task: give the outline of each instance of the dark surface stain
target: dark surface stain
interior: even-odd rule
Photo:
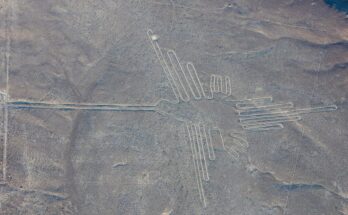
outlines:
[[[329,5],[331,7],[339,11],[344,12],[347,14],[348,14],[348,0],[325,0],[325,3]]]
[[[315,184],[275,184],[274,187],[275,188],[280,191],[296,191],[313,190],[318,190],[323,189],[325,188],[321,185]]]

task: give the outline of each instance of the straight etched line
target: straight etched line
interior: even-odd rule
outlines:
[[[188,62],[186,66],[188,70],[189,71],[193,71],[195,77],[198,82],[199,86],[204,98],[207,99],[213,99],[212,91],[210,90],[211,95],[209,96],[206,95],[199,77],[198,76],[197,71],[193,63],[192,62]],[[198,89],[197,86],[196,88]],[[190,73],[191,75],[191,72]]]
[[[165,59],[160,47],[152,30],[150,29],[148,29],[147,34],[157,57],[162,67],[170,85],[172,89],[177,102],[179,102],[179,95],[178,88],[171,73],[170,74],[170,69]]]
[[[282,129],[285,127],[282,124],[278,123],[274,124],[259,125],[253,126],[243,126],[244,129],[251,131],[264,131],[275,130]]]
[[[212,144],[212,140],[211,131],[209,127],[208,130],[208,136],[206,131],[206,127],[203,123],[202,125],[202,128],[203,136],[205,140],[205,142],[208,152],[208,156],[210,160],[214,160],[216,159],[214,149]]]
[[[229,76],[225,76],[225,81],[226,89],[226,93],[224,93],[228,96],[232,95],[231,81]]]
[[[55,104],[45,105],[46,104],[41,105],[37,105],[19,104],[11,104],[5,105],[5,111],[6,109],[7,108],[22,109],[53,109],[65,111],[80,110],[101,111],[156,111],[156,106],[130,106],[118,105],[120,106],[113,105],[109,106],[99,107],[97,105],[83,106],[71,106]]]
[[[211,75],[212,77],[212,83],[211,83],[213,87],[212,86],[213,91],[212,92],[214,93],[219,92],[218,85],[218,80],[216,79],[218,79],[217,75],[213,75],[215,74]]]
[[[253,103],[251,104],[256,104],[263,103],[261,104],[269,103],[273,101],[273,98],[270,96],[266,97],[264,97],[254,98],[238,100],[233,100],[225,99],[225,101],[230,102],[232,102],[242,104],[248,104]]]
[[[202,200],[202,195],[200,187],[201,187],[200,185],[201,181],[200,183],[200,178],[198,174],[199,174],[198,171],[196,161],[195,150],[194,152],[193,142],[191,137],[191,133],[189,129],[189,125],[187,123],[186,125],[186,129],[188,134],[190,145],[192,157],[192,159],[194,166],[196,178],[196,180],[199,192],[200,199]]]
[[[321,112],[334,111],[338,109],[339,108],[335,105],[326,105],[328,106],[323,106],[307,108],[297,109],[296,112],[300,114],[304,114],[315,113]]]
[[[168,50],[167,53],[167,55],[172,66],[172,68],[176,77],[179,82],[180,85],[183,90],[183,94],[184,93],[186,98],[183,97],[182,94],[180,94],[183,101],[187,101],[186,102],[190,100],[190,97],[186,89],[184,84],[183,83],[175,65],[177,64],[182,73],[187,84],[191,90],[192,92],[192,89],[189,83],[185,73],[179,59],[178,58],[175,51],[173,50]],[[174,59],[171,57],[174,56]]]
[[[256,125],[254,126],[261,125],[276,124],[284,122],[289,122],[298,121],[302,119],[300,116],[296,116],[298,117],[291,117],[293,118],[285,117],[280,117],[276,119],[272,119],[256,121],[246,122],[242,123],[242,126],[251,126]]]
[[[206,201],[203,187],[202,182],[202,178],[199,170],[199,166],[197,154],[194,141],[193,138],[193,131],[191,130],[190,132],[190,127],[193,128],[188,124],[186,124],[187,131],[190,143],[191,150],[192,154],[192,157],[194,165],[196,177],[196,180],[200,198],[202,203],[203,203],[203,206],[206,207]]]
[[[236,106],[239,109],[241,109],[241,111],[258,110],[263,110],[269,108],[293,108],[293,103],[290,102],[288,103],[270,104],[257,106],[257,104],[249,103],[237,103]]]
[[[237,161],[239,157],[239,153],[232,149],[227,149],[225,145],[221,130],[219,128],[215,128],[212,130],[215,130],[219,135],[222,145],[223,149],[236,161]]]
[[[272,110],[257,111],[249,112],[245,112],[241,113],[239,117],[242,118],[250,118],[259,116],[276,115],[285,115],[298,114],[300,113],[296,111],[298,110],[287,110],[276,109]]]
[[[9,87],[10,89],[9,82],[10,60],[11,54],[11,25],[12,11],[12,7],[13,1],[6,1],[7,5],[6,26],[6,46],[5,61],[6,81],[6,87],[5,104],[9,99]],[[7,180],[7,155],[8,127],[8,107],[4,106],[4,136],[3,157],[3,181],[6,182]]]
[[[202,95],[205,96],[205,93],[201,82],[199,78],[196,70],[192,62],[188,62],[186,65],[186,68],[189,74],[194,86],[196,91],[197,91],[198,95],[194,95],[196,94],[192,91],[192,93],[196,100],[197,99],[201,99]],[[197,83],[198,81],[198,85]]]
[[[216,88],[217,92],[223,92],[223,88],[222,90],[223,86],[222,76],[218,75],[216,75],[216,81],[217,79],[216,83],[217,89]]]
[[[199,149],[199,150],[201,161],[204,165],[203,166],[202,172],[203,170],[203,178],[205,181],[209,181],[209,174],[207,164],[205,153],[203,142],[203,139],[201,130],[200,125],[202,123],[199,123],[195,125],[195,129],[197,137],[197,141]]]
[[[7,149],[8,131],[8,108],[6,107],[4,107],[4,138],[3,155],[3,181],[6,182],[7,180]]]
[[[6,104],[11,105],[34,105],[53,106],[57,106],[76,107],[101,107],[99,108],[108,107],[152,107],[156,106],[158,102],[151,104],[137,104],[117,103],[62,103],[52,102],[23,100],[19,100],[15,101],[16,100],[11,100]]]
[[[205,181],[206,179],[204,173],[204,166],[202,157],[201,150],[199,146],[198,139],[199,138],[196,129],[196,125],[192,124],[191,127],[194,144],[195,151],[197,156],[196,156],[199,163],[199,168],[200,174]]]
[[[173,91],[175,91],[175,93],[174,93],[177,98],[178,102],[179,101],[179,97],[183,98],[180,92],[179,88],[172,73],[170,68],[158,43],[159,42],[154,42],[155,46],[158,51],[160,58],[159,57],[160,62],[162,61],[161,65],[164,70],[171,85],[175,87],[172,87]]]
[[[211,75],[210,78],[210,86],[209,84],[211,95],[212,100],[214,95],[215,89],[216,78],[215,75]]]
[[[6,21],[6,51],[5,62],[6,80],[6,91],[5,101],[9,100],[8,99],[9,93],[9,87],[10,89],[9,82],[9,73],[10,67],[11,49],[11,21],[12,6],[13,5],[8,3],[13,1],[7,1],[8,7]]]
[[[270,108],[256,109],[258,108],[252,109],[250,109],[245,111],[237,110],[238,114],[240,117],[244,117],[261,114],[270,114],[275,113],[275,114],[279,113],[296,112],[296,110],[292,109],[290,108],[292,107],[268,107]]]
[[[24,123],[23,126],[23,132],[25,141],[25,145],[24,158],[26,161],[27,169],[27,173],[28,181],[27,179],[28,185],[29,190],[31,188],[32,174],[31,168],[30,164],[31,165],[29,156],[28,152],[29,154],[29,145],[28,138],[27,127]]]
[[[239,121],[243,123],[247,123],[257,121],[257,122],[262,121],[270,121],[280,119],[284,119],[288,118],[290,119],[298,117],[300,117],[300,115],[296,113],[292,113],[294,114],[278,114],[264,115],[248,117],[244,117],[239,119]]]
[[[156,48],[158,51],[160,55],[160,59],[162,59],[162,65],[163,65],[164,62],[164,66],[162,66],[164,68],[167,74],[168,80],[172,82],[175,87],[176,92],[177,96],[183,99],[183,97],[179,89],[179,87],[177,81],[176,82],[174,75],[173,77],[173,73],[170,68],[165,57],[157,41],[155,41]],[[179,101],[179,98],[178,99]]]

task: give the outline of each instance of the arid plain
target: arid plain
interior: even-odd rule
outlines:
[[[9,215],[232,215],[348,215],[348,20],[346,15],[331,8],[322,1],[300,0],[98,0],[45,0],[0,0],[0,97],[1,101],[0,128],[1,175],[0,192],[0,215]]]

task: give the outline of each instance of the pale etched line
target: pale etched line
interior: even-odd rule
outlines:
[[[233,55],[237,56],[241,56],[245,58],[245,57],[252,56],[262,56],[267,54],[274,49],[274,46],[269,46],[271,47],[265,47],[260,49],[245,51],[229,51],[216,53],[208,52],[205,51],[204,53],[209,56],[214,57],[229,56]],[[239,59],[241,59],[240,57]]]
[[[122,162],[118,162],[114,164],[113,164],[112,168],[122,167],[123,166],[127,166],[128,164],[128,162],[126,161],[120,161]]]
[[[304,114],[315,113],[321,112],[334,111],[338,109],[339,108],[335,105],[329,105],[327,106],[314,107],[308,108],[296,109],[296,112],[300,114]]]
[[[259,110],[243,112],[239,112],[239,117],[242,118],[248,118],[256,116],[276,115],[285,115],[298,114],[300,113],[295,110],[291,110],[290,108],[279,109],[279,108],[271,109],[273,108],[269,109]],[[285,109],[290,109],[288,110],[283,110]]]
[[[239,109],[244,110],[242,111],[249,110],[260,110],[270,108],[291,108],[293,107],[293,103],[289,102],[287,103],[280,103],[274,104],[260,105],[249,103],[237,103],[236,106]]]
[[[7,1],[7,5],[6,26],[6,44],[5,61],[6,81],[6,86],[5,103],[8,102],[9,98],[9,91],[10,87],[9,82],[10,60],[11,56],[11,26],[11,22],[13,10],[13,1]],[[7,180],[7,152],[8,148],[7,144],[8,140],[8,107],[4,106],[4,133],[3,154],[3,181],[6,182]]]
[[[163,69],[168,80],[168,82],[170,85],[173,91],[175,98],[175,100],[178,104],[179,102],[180,93],[178,87],[179,86],[177,86],[174,78],[171,73],[169,68],[165,60],[164,58],[162,63],[160,60],[160,63]],[[163,58],[163,53],[161,52],[160,51],[160,56],[161,54]],[[166,68],[167,66],[168,68]]]
[[[292,110],[287,110],[285,111],[280,109],[276,109],[273,111],[268,111],[270,112],[264,111],[257,111],[251,112],[248,114],[239,115],[239,118],[242,119],[248,119],[260,117],[275,116],[286,116],[290,115],[290,116],[295,114],[298,115]]]
[[[246,130],[253,131],[262,131],[277,130],[282,129],[285,127],[282,124],[278,123],[274,124],[259,125],[253,126],[244,126],[242,127]]]
[[[204,147],[203,145],[202,134],[200,128],[200,123],[194,125],[196,134],[196,141],[198,148],[199,155],[203,174],[203,180],[208,181],[209,181],[209,176],[207,164],[206,160]]]
[[[94,104],[80,103],[82,104],[76,103],[61,103],[63,104],[48,102],[44,102],[22,101],[12,101],[7,104],[1,104],[4,106],[9,108],[22,109],[47,109],[70,110],[80,110],[103,111],[156,111],[157,106],[160,101],[156,103],[154,105],[150,105],[120,104]]]
[[[201,185],[201,178],[199,174],[199,170],[196,161],[196,155],[194,147],[193,142],[191,135],[190,129],[188,124],[186,124],[186,127],[189,139],[190,145],[192,156],[192,160],[194,165],[196,178],[197,185],[199,193],[200,199],[203,200],[202,198]]]
[[[151,106],[152,107],[109,107],[100,108],[88,107],[67,107],[58,105],[56,106],[41,106],[37,105],[33,106],[23,105],[7,105],[5,106],[9,108],[20,109],[53,109],[65,111],[81,110],[92,111],[145,111],[154,112],[158,110],[156,108]]]
[[[295,163],[294,161],[294,166],[292,170],[292,174],[290,180],[290,182],[291,184],[294,179],[295,175],[295,173],[299,160],[300,160],[300,153],[298,152],[298,148],[296,147],[295,146],[294,153],[296,156]],[[287,194],[285,205],[285,208],[283,212],[283,215],[286,215],[287,213],[288,206],[290,193],[290,189],[289,191],[288,189]],[[302,137],[304,136],[304,129],[301,125]]]
[[[211,75],[212,77],[212,83],[211,83],[213,87],[212,88],[212,93],[217,93],[218,91],[218,82],[217,84],[218,80],[217,75],[213,74]]]
[[[266,120],[269,121],[276,122],[273,120],[278,120],[283,118],[287,118],[290,119],[286,121],[296,121],[301,120],[300,114],[304,114],[320,112],[331,111],[337,110],[337,106],[335,105],[328,105],[330,106],[326,106],[311,108],[298,109],[296,110],[279,112],[273,113],[263,114],[259,114],[247,115],[242,118],[239,119],[241,123],[247,124],[251,122],[257,121],[258,122]]]
[[[199,137],[197,135],[196,127],[193,123],[191,126],[193,140],[194,142],[194,146],[197,157],[198,167],[199,167],[198,169],[200,173],[200,174],[204,180],[204,167],[203,163],[200,149],[198,141],[199,141],[198,139]]]
[[[242,122],[242,125],[249,125],[249,126],[253,125],[257,125],[272,124],[286,122],[298,121],[302,119],[300,116],[296,116],[292,117],[279,117],[266,119],[256,120],[252,121]]]
[[[225,8],[230,7],[229,4],[226,4],[222,7],[211,9],[199,8],[195,7],[191,7],[180,4],[174,4],[176,7],[180,7],[184,9],[194,10],[200,12],[202,12],[207,13],[205,12],[212,13],[221,13]]]
[[[213,99],[213,97],[211,87],[210,88],[210,92],[211,94],[207,96],[205,93],[204,89],[199,77],[198,76],[196,68],[195,68],[193,63],[192,62],[188,62],[186,66],[189,72],[192,68],[192,71],[194,71],[194,75],[197,81],[198,81],[199,87],[201,91],[204,98],[207,99]],[[198,89],[197,85],[196,88]],[[191,72],[190,73],[191,76]],[[191,66],[191,69],[190,68]]]
[[[4,132],[3,153],[3,181],[6,182],[7,180],[7,151],[8,131],[8,108],[6,105],[4,108]]]
[[[228,76],[222,77],[224,76],[213,74],[210,77],[210,90],[213,98],[215,92],[216,93],[221,93],[227,95],[225,96],[230,96],[232,93],[230,77]]]
[[[230,132],[229,135],[232,139],[232,143],[230,147],[225,147],[224,150],[228,152],[230,151],[232,153],[228,153],[234,157],[234,159],[237,159],[236,155],[238,154],[239,157],[240,153],[246,153],[249,146],[248,141],[242,137],[241,137],[239,133]]]
[[[201,99],[201,92],[205,99],[214,99],[214,93],[222,93],[228,96],[232,94],[230,78],[226,75],[225,80],[222,76],[213,74],[210,79],[210,95],[208,96],[206,95],[193,63],[189,61],[186,65],[187,70],[189,74],[190,81],[175,51],[173,50],[168,50],[167,55],[172,66],[173,73],[176,78],[173,78],[177,90],[180,98],[184,101],[189,101],[190,97],[185,87],[186,83],[191,92],[193,96],[196,100]],[[183,76],[184,82],[182,79],[178,71],[179,68]],[[180,86],[184,93],[185,97],[181,93],[178,86]],[[191,81],[194,84],[191,87]],[[196,95],[195,89],[198,93]]]
[[[207,130],[205,125],[203,124],[202,123],[202,128],[203,136],[205,140],[205,142],[208,152],[208,156],[210,160],[214,160],[216,159],[213,145],[212,146],[212,141],[211,130],[212,129],[208,128],[208,135],[206,131]]]
[[[200,138],[201,138],[198,133],[198,129],[196,124],[192,124],[192,129],[194,133],[194,138],[195,142],[196,150],[198,153],[200,170],[204,181],[209,181],[209,175],[206,173],[209,171],[205,171],[206,166],[205,159],[203,159],[204,152],[202,152],[201,142]]]
[[[7,104],[12,105],[41,105],[48,106],[53,105],[51,106],[58,105],[70,107],[126,107],[130,106],[135,107],[152,107],[157,105],[161,100],[152,104],[137,104],[117,103],[82,103],[66,102],[62,103],[51,101],[42,101],[24,100],[8,100]],[[2,104],[6,104],[6,103],[2,103]]]
[[[162,67],[170,85],[172,89],[176,99],[177,104],[179,101],[179,95],[178,88],[171,73],[170,74],[170,69],[166,61],[159,45],[157,41],[154,40],[154,34],[152,30],[150,29],[148,29],[147,34],[157,57]]]
[[[29,148],[29,144],[28,139],[27,128],[25,124],[23,124],[23,128],[25,143],[25,150],[24,155],[26,162],[27,167],[28,181],[28,188],[31,188],[32,175],[31,171],[29,155],[28,156]]]
[[[293,118],[297,118],[301,116],[300,115],[295,113],[296,114],[287,114],[289,115],[283,114],[285,115],[280,114],[276,114],[264,115],[259,116],[241,117],[239,118],[239,122],[244,123],[254,122],[265,121],[271,121],[279,119],[285,119],[289,118],[289,119]]]
[[[215,88],[216,79],[215,75],[211,75],[210,80],[210,89],[211,97],[213,100],[214,96]]]
[[[230,102],[238,103],[242,104],[249,103],[253,102],[253,104],[264,103],[268,103],[273,101],[273,98],[270,96],[266,97],[252,98],[248,99],[234,100],[225,99],[225,101]]]
[[[335,105],[328,105],[330,106],[325,106],[310,108],[297,109],[293,110],[288,110],[282,111],[280,110],[261,113],[259,111],[249,112],[240,112],[240,121],[246,121],[254,119],[259,119],[282,116],[289,117],[299,116],[301,114],[307,114],[311,113],[324,112],[337,110],[337,106]]]
[[[229,7],[229,5],[227,4],[223,7],[216,8],[212,9],[201,8],[186,6],[182,4],[173,3],[169,4],[166,3],[156,2],[149,1],[139,0],[145,2],[147,4],[151,4],[165,6],[171,7],[178,8],[185,10],[189,10],[196,11],[202,13],[207,13],[218,14],[222,12],[225,8]]]
[[[239,103],[244,104],[252,104],[256,105],[261,104],[268,104],[273,102],[273,98],[271,96],[267,96],[265,97],[260,97],[247,99],[239,100]]]
[[[192,81],[196,91],[197,91],[198,95],[197,96],[191,87],[192,93],[195,99],[201,99],[203,93],[204,96],[204,90],[201,82],[199,78],[196,70],[192,62],[188,62],[186,65],[186,67]],[[197,83],[198,81],[198,85]],[[202,91],[202,95],[201,93]]]
[[[234,138],[236,141],[237,139],[237,143],[233,142],[235,143],[235,145],[239,146],[243,153],[246,153],[246,151],[249,146],[248,141],[245,139],[241,137],[234,133],[230,133],[230,136]]]
[[[6,80],[6,95],[5,99],[7,102],[9,95],[9,87],[10,89],[9,80],[10,63],[11,53],[11,42],[12,44],[11,37],[11,21],[10,23],[12,16],[12,5],[13,1],[8,1],[7,4],[8,2],[8,8],[6,20],[6,49],[5,62]],[[11,2],[11,4],[9,4],[9,2]]]
[[[211,130],[215,130],[219,135],[222,145],[223,149],[235,160],[237,161],[239,157],[239,153],[232,149],[228,149],[226,148],[224,140],[222,134],[221,130],[218,128],[214,128]]]
[[[315,93],[319,87],[319,72],[321,68],[323,58],[325,57],[326,53],[325,51],[324,55],[320,50],[320,58],[318,63],[318,67],[316,71],[316,78],[313,89],[312,90],[312,98],[316,97],[315,96]]]
[[[225,76],[226,94],[228,96],[232,95],[232,90],[230,77],[229,76]]]
[[[156,54],[159,59],[164,70],[167,71],[168,76],[167,77],[174,87],[173,89],[177,95],[179,97],[184,101],[188,101],[190,100],[189,95],[186,89],[176,68],[175,63],[176,60],[176,62],[182,73],[186,82],[192,93],[195,98],[196,99],[200,99],[200,94],[198,97],[194,92],[183,68],[174,50],[168,50],[167,53],[168,58],[172,65],[172,71],[170,68],[161,50],[157,41],[157,36],[154,40],[152,30],[148,29],[148,35],[156,53]],[[182,90],[183,88],[183,94],[184,92],[185,96],[183,96],[179,88],[180,85]],[[173,55],[175,59],[174,61],[172,57],[170,56]],[[197,78],[198,82],[200,82],[199,78],[198,80]]]
[[[221,93],[227,95],[225,96],[229,96],[232,94],[231,83],[230,78],[227,76],[224,77],[220,75],[212,74],[210,77],[210,89],[212,97],[212,98],[214,97],[214,93]]]
[[[290,103],[286,104],[276,104],[265,106],[261,107],[263,108],[256,107],[252,108],[253,107],[242,109],[237,109],[238,115],[240,115],[240,117],[256,114],[271,113],[275,113],[285,111],[289,111],[293,110],[293,105]]]
[[[185,99],[184,97],[180,92],[180,95],[182,100],[187,102],[188,101],[190,100],[190,97],[185,87],[177,70],[175,65],[177,64],[181,71],[181,72],[183,75],[187,84],[191,90],[192,91],[191,87],[189,83],[185,73],[183,69],[179,59],[177,56],[175,51],[173,50],[169,50],[168,52],[167,50],[167,55],[171,64],[172,64],[172,70],[177,78],[182,89],[183,89],[183,93],[185,94]],[[174,58],[173,60],[172,56],[173,54]],[[178,90],[179,92],[181,91],[179,90]]]
[[[271,120],[276,119],[291,118],[300,117],[300,115],[296,113],[292,113],[294,114],[271,114],[258,116],[254,116],[239,118],[239,121],[243,123],[245,123],[257,121],[273,121]]]
[[[172,88],[176,98],[176,101],[179,102],[179,97],[183,98],[180,92],[174,77],[173,76],[169,66],[160,48],[158,43],[156,41],[155,43],[156,47],[159,52],[161,58],[159,59],[162,59],[162,64],[161,62],[162,67],[164,70],[170,84]]]
[[[202,179],[199,170],[198,163],[198,159],[196,150],[194,145],[194,141],[192,135],[191,137],[192,133],[190,130],[190,125],[186,123],[186,127],[189,139],[192,156],[192,159],[195,171],[196,179],[196,181],[199,193],[200,199],[204,206],[205,208],[206,206],[206,201],[203,187],[202,183]]]
[[[223,81],[222,76],[218,75],[216,75],[216,80],[217,92],[218,92],[222,93],[223,91],[222,90],[223,86],[222,79]]]
[[[278,103],[274,104],[272,103],[259,105],[253,104],[238,104],[236,107],[240,110],[238,111],[242,113],[245,112],[260,111],[264,111],[282,109],[290,109],[294,107],[292,103],[288,102],[290,103]]]
[[[289,114],[285,115],[279,114],[275,114],[273,115],[255,116],[239,118],[239,122],[243,124],[245,124],[257,122],[273,122],[274,120],[285,119],[293,119],[301,117],[299,114]]]
[[[197,159],[198,167],[198,171],[201,178],[204,178],[204,174],[203,172],[204,170],[201,156],[200,149],[198,143],[198,139],[196,129],[194,124],[191,124],[191,134],[194,145],[193,145],[194,147],[195,155]]]
[[[228,92],[228,85],[227,80],[230,80],[228,76],[224,76],[222,80],[222,84],[223,82],[222,86],[222,90],[223,94],[227,95],[225,96],[229,95]]]
[[[283,121],[268,123],[263,123],[248,125],[242,125],[242,128],[246,130],[276,130],[284,128],[284,127],[282,123],[289,122],[295,122],[299,120],[291,120],[289,121]]]

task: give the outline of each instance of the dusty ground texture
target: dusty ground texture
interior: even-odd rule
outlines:
[[[0,0],[0,87],[2,99],[0,148],[1,154],[0,215],[56,215],[67,214],[90,215],[291,215],[348,215],[348,25],[346,17],[320,1],[300,0],[97,0]],[[304,115],[300,121],[285,122],[282,129],[263,131],[251,131],[243,129],[239,122],[236,106],[219,95],[215,99],[182,101],[173,104],[175,95],[148,37],[148,28],[160,38],[152,38],[166,51],[173,48],[183,64],[193,61],[204,88],[209,91],[209,81],[212,74],[230,77],[231,89],[230,100],[272,96],[274,103],[292,102],[296,108],[307,108],[336,104],[338,110]],[[195,123],[201,122],[220,130],[212,130],[212,145],[216,159],[207,159],[208,180],[199,179],[185,126],[186,122]],[[24,101],[52,103],[50,107],[64,103],[93,104],[127,104],[142,105],[155,104],[159,99],[163,101],[152,111],[108,111],[75,109],[71,110],[8,107],[7,102]],[[238,141],[248,143],[237,149],[238,157],[230,155]],[[225,141],[223,147],[219,132]]]

